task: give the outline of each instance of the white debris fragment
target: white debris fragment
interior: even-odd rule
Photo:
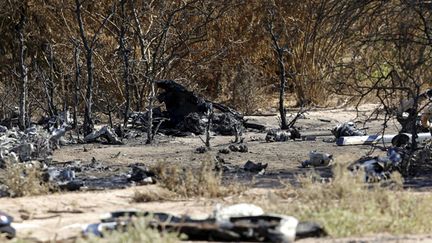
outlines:
[[[299,222],[295,217],[282,215],[276,215],[281,218],[281,220],[279,224],[279,226],[277,226],[276,230],[280,232],[281,238],[282,238],[280,242],[293,242],[295,241],[296,233],[297,226]]]
[[[237,204],[229,206],[223,207],[219,204],[217,204],[213,213],[214,218],[219,221],[223,222],[229,220],[229,218],[234,217],[255,216],[259,216],[264,214],[264,212],[262,208],[257,206],[253,204],[241,203],[242,204]]]

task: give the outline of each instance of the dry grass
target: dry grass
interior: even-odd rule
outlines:
[[[354,177],[346,171],[346,165],[339,165],[334,168],[335,179],[328,183],[321,183],[312,175],[299,178],[301,185],[299,189],[289,186],[276,195],[278,199],[274,195],[266,200],[261,199],[256,202],[268,212],[292,215],[301,219],[320,222],[333,237],[352,236],[380,233],[403,234],[420,234],[432,232],[432,225],[430,221],[432,216],[431,195],[422,193],[417,193],[405,190],[398,186],[401,182],[400,176],[394,176],[393,186],[389,188],[381,185],[368,186],[364,184],[362,176]]]
[[[152,190],[144,190],[138,191],[138,190],[134,192],[133,199],[132,197],[133,202],[141,203],[159,201],[168,200],[174,197],[175,195],[172,194],[172,193],[161,190],[156,191]]]
[[[40,169],[37,165],[26,163],[13,163],[7,162],[6,165],[5,175],[1,182],[3,184],[8,188],[8,191],[12,197],[18,197],[36,195],[47,194],[50,188],[49,185],[42,180],[42,173]]]
[[[199,197],[214,198],[232,195],[236,195],[243,191],[244,188],[240,185],[235,183],[228,186],[222,185],[222,176],[220,172],[216,172],[213,170],[214,166],[210,159],[205,161],[201,162],[199,166],[195,168],[190,166],[186,167],[180,167],[179,165],[165,162],[160,162],[154,166],[152,170],[158,175],[158,183],[164,188],[175,193],[182,198]]]

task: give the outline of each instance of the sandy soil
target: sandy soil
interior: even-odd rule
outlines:
[[[0,209],[9,213],[14,216],[16,221],[15,225],[19,236],[45,241],[57,239],[65,239],[78,235],[84,224],[98,222],[102,214],[112,211],[124,209],[139,209],[151,211],[161,211],[169,213],[203,215],[210,213],[216,203],[230,204],[230,198],[222,199],[200,199],[181,201],[172,201],[141,203],[132,203],[132,197],[135,191],[159,191],[164,190],[155,185],[149,185],[124,189],[81,192],[66,192],[43,196],[16,198],[0,198]],[[279,143],[268,143],[264,141],[265,133],[247,132],[244,136],[249,149],[249,153],[232,153],[220,156],[235,165],[242,165],[248,160],[259,162],[270,163],[266,175],[262,176],[238,176],[234,174],[229,177],[245,182],[249,182],[253,180],[255,189],[251,189],[251,193],[264,193],[268,190],[280,186],[280,180],[293,181],[296,174],[305,172],[309,169],[299,168],[299,163],[308,158],[309,151],[314,150],[331,153],[336,157],[353,160],[362,156],[371,151],[371,146],[359,146],[339,147],[332,143],[326,143],[321,140],[332,136],[319,136],[316,141],[295,141]],[[139,162],[149,165],[162,161],[187,165],[194,164],[204,160],[213,159],[219,149],[227,147],[233,137],[214,137],[211,142],[213,147],[212,151],[205,154],[197,154],[193,151],[203,144],[198,137],[190,137],[176,138],[163,136],[158,138],[159,142],[155,145],[144,145],[144,139],[135,139],[122,146],[114,146],[98,144],[93,144],[66,146],[55,152],[53,160],[59,162],[78,160],[88,163],[93,158],[104,163],[112,165],[124,165]],[[329,130],[339,122],[351,120],[360,121],[359,126],[367,119],[374,105],[362,106],[359,114],[353,109],[338,109],[316,110],[306,113],[306,119],[300,119],[297,124],[301,127],[303,134],[330,134]],[[395,237],[387,235],[374,236],[361,238],[337,239],[325,239],[325,242],[403,242],[432,241],[430,236],[402,236]],[[248,118],[252,121],[260,123],[270,127],[277,127],[278,121],[277,116],[256,116]],[[376,119],[367,124],[369,134],[379,131],[383,120]],[[397,126],[392,121],[387,129],[391,131],[397,131]],[[329,177],[330,169],[323,169],[319,172]],[[418,187],[424,191],[430,191],[428,184]],[[304,242],[313,242],[313,240],[304,240]],[[376,150],[376,154],[384,152]]]

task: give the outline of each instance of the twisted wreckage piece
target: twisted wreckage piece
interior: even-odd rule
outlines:
[[[20,131],[14,128],[9,130],[5,129],[0,132],[0,168],[5,166],[6,161],[13,162],[24,162],[32,160],[45,160],[58,146],[68,127],[63,125],[59,128],[53,128],[48,131],[36,126],[32,126],[24,131]]]
[[[11,226],[12,221],[13,223],[13,218],[9,215],[5,213],[0,211],[0,235],[5,235],[6,237],[6,238],[10,239],[14,238],[16,234],[16,230]]]
[[[86,227],[83,232],[84,236],[94,235],[100,237],[104,236],[103,232],[115,230],[124,230],[129,226],[133,226],[133,220],[137,217],[144,217],[149,221],[145,221],[148,227],[156,229],[160,231],[174,232],[187,235],[188,240],[207,241],[242,241],[265,242],[292,242],[296,239],[311,237],[320,237],[328,235],[324,229],[316,223],[308,222],[300,222],[294,217],[282,215],[264,214],[263,210],[255,205],[247,204],[239,204],[231,206],[216,209],[214,213],[206,219],[195,219],[188,216],[176,216],[164,213],[157,213],[133,211],[119,211],[110,213],[101,223],[91,224]]]
[[[103,126],[102,128],[97,131],[94,131],[86,136],[84,139],[85,142],[88,143],[94,142],[98,140],[96,139],[103,138],[110,144],[112,144],[119,145],[124,143],[118,138],[118,137],[114,130],[108,126]]]
[[[385,144],[389,143],[393,143],[401,138],[407,139],[408,141],[407,142],[411,140],[412,135],[407,133],[404,133],[400,134],[378,135],[355,136],[349,137],[339,137],[336,142],[337,146],[356,145],[367,145],[385,143]],[[417,136],[417,142],[422,143],[426,141],[427,140],[432,138],[431,133],[418,133]]]
[[[208,120],[207,114],[211,110],[218,111],[213,114],[211,129],[214,132],[219,135],[235,135],[241,133],[246,128],[265,130],[264,126],[247,122],[243,119],[243,115],[233,109],[219,103],[207,100],[197,95],[193,92],[188,90],[183,86],[171,80],[161,80],[156,82],[157,87],[163,91],[159,94],[158,99],[160,102],[165,104],[168,122],[163,123],[167,126],[185,132],[191,132],[197,134],[204,134]]]
[[[402,161],[401,151],[396,148],[391,147],[387,151],[387,156],[377,157],[379,156],[373,157],[365,157],[361,158],[348,166],[348,170],[354,173],[358,173],[358,171],[363,170],[365,175],[364,179],[366,183],[367,182],[377,182],[391,178],[390,177],[392,172],[396,170]]]
[[[233,135],[243,130],[243,117],[241,114],[234,110],[221,104],[206,100],[203,98],[188,90],[183,86],[171,80],[161,80],[156,82],[157,87],[164,91],[158,95],[158,100],[165,104],[166,109],[169,120],[168,124],[184,132],[192,132],[196,134],[203,134],[205,130],[208,118],[207,115],[210,110],[215,109],[219,111],[219,113],[214,113],[211,130],[216,133],[222,135]]]

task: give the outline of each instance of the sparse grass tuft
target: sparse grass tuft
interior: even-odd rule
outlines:
[[[233,184],[226,186],[222,185],[222,174],[213,170],[213,163],[208,160],[201,163],[197,168],[189,167],[181,167],[178,165],[164,162],[160,162],[151,169],[155,172],[158,177],[160,185],[165,188],[175,193],[179,196],[184,198],[197,197],[215,198],[239,194],[243,189],[241,185]]]
[[[1,183],[5,185],[8,189],[8,191],[12,197],[18,197],[36,195],[47,194],[49,191],[49,185],[42,180],[42,173],[40,169],[37,165],[26,163],[14,163],[6,162],[6,168],[5,175]]]
[[[300,188],[289,186],[279,194],[279,200],[262,200],[258,202],[267,212],[271,212],[291,215],[301,219],[320,222],[333,237],[352,236],[379,233],[404,234],[420,234],[432,232],[432,225],[430,221],[432,214],[432,208],[430,204],[432,196],[428,194],[417,193],[401,189],[401,177],[396,174],[391,187],[380,185],[368,185],[364,183],[362,176],[353,177],[346,169],[345,165],[336,163],[334,170],[334,179],[327,183],[322,183],[313,176],[304,176],[299,178]]]
[[[135,191],[132,200],[135,202],[140,203],[158,201],[167,200],[173,197],[171,196],[173,195],[169,195],[169,193],[165,192],[162,191],[158,192],[152,190],[138,191],[139,190]]]

